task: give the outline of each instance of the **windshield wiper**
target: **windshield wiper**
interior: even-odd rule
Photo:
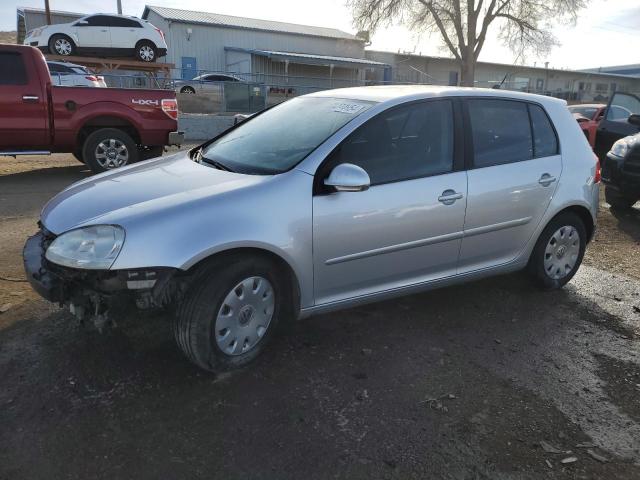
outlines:
[[[200,164],[205,163],[214,167],[220,170],[232,172],[234,171],[226,165],[220,162],[203,156],[202,152],[203,148],[199,148],[196,152],[194,156],[195,161]]]

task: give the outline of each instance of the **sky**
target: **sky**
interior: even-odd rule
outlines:
[[[546,58],[537,58],[531,55],[517,61],[522,64],[542,66],[548,60],[550,68],[563,68],[574,69],[640,63],[640,2],[636,0],[592,0],[587,8],[581,11],[576,26],[557,25],[552,30],[562,45],[555,47]],[[335,28],[355,34],[351,19],[350,10],[342,0],[129,0],[122,0],[124,14],[141,16],[145,4],[155,5],[288,22]],[[450,56],[448,52],[440,47],[440,41],[437,35],[427,35],[417,36],[400,25],[378,30],[372,37],[372,45],[367,48],[395,52],[399,50],[432,55]],[[87,13],[116,12],[116,0],[50,0],[51,9]],[[16,7],[23,6],[43,8],[45,0],[0,0],[0,31],[16,30]],[[515,61],[515,55],[497,40],[497,31],[489,29],[489,36],[480,55],[480,61],[511,63]]]

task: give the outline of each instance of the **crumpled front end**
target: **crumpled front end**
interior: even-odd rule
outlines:
[[[71,312],[81,321],[91,320],[100,328],[113,319],[115,312],[120,312],[135,307],[140,309],[163,308],[178,295],[180,287],[180,273],[177,269],[164,267],[122,270],[84,270],[60,266],[47,260],[45,256],[46,250],[57,236],[43,228],[38,233],[28,239],[23,250],[23,259],[26,276],[32,287],[37,293],[50,302],[57,303],[61,306],[68,306]]]

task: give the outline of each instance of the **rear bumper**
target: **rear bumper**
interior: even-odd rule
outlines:
[[[163,57],[167,55],[167,48],[158,48],[157,51],[157,56],[159,57]]]
[[[174,132],[170,132],[168,138],[168,145],[175,145],[179,146],[183,144],[184,143],[184,139],[185,133],[181,131],[176,131]]]

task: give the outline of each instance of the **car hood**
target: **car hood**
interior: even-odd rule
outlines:
[[[193,162],[186,151],[177,154],[147,161],[94,176],[73,184],[53,198],[45,206],[41,215],[41,221],[45,228],[56,235],[83,225],[100,223],[102,218],[108,224],[113,218],[135,217],[158,208],[164,208],[190,202],[205,197],[210,197],[234,190],[242,189],[269,180],[270,176],[247,175],[224,171]]]

